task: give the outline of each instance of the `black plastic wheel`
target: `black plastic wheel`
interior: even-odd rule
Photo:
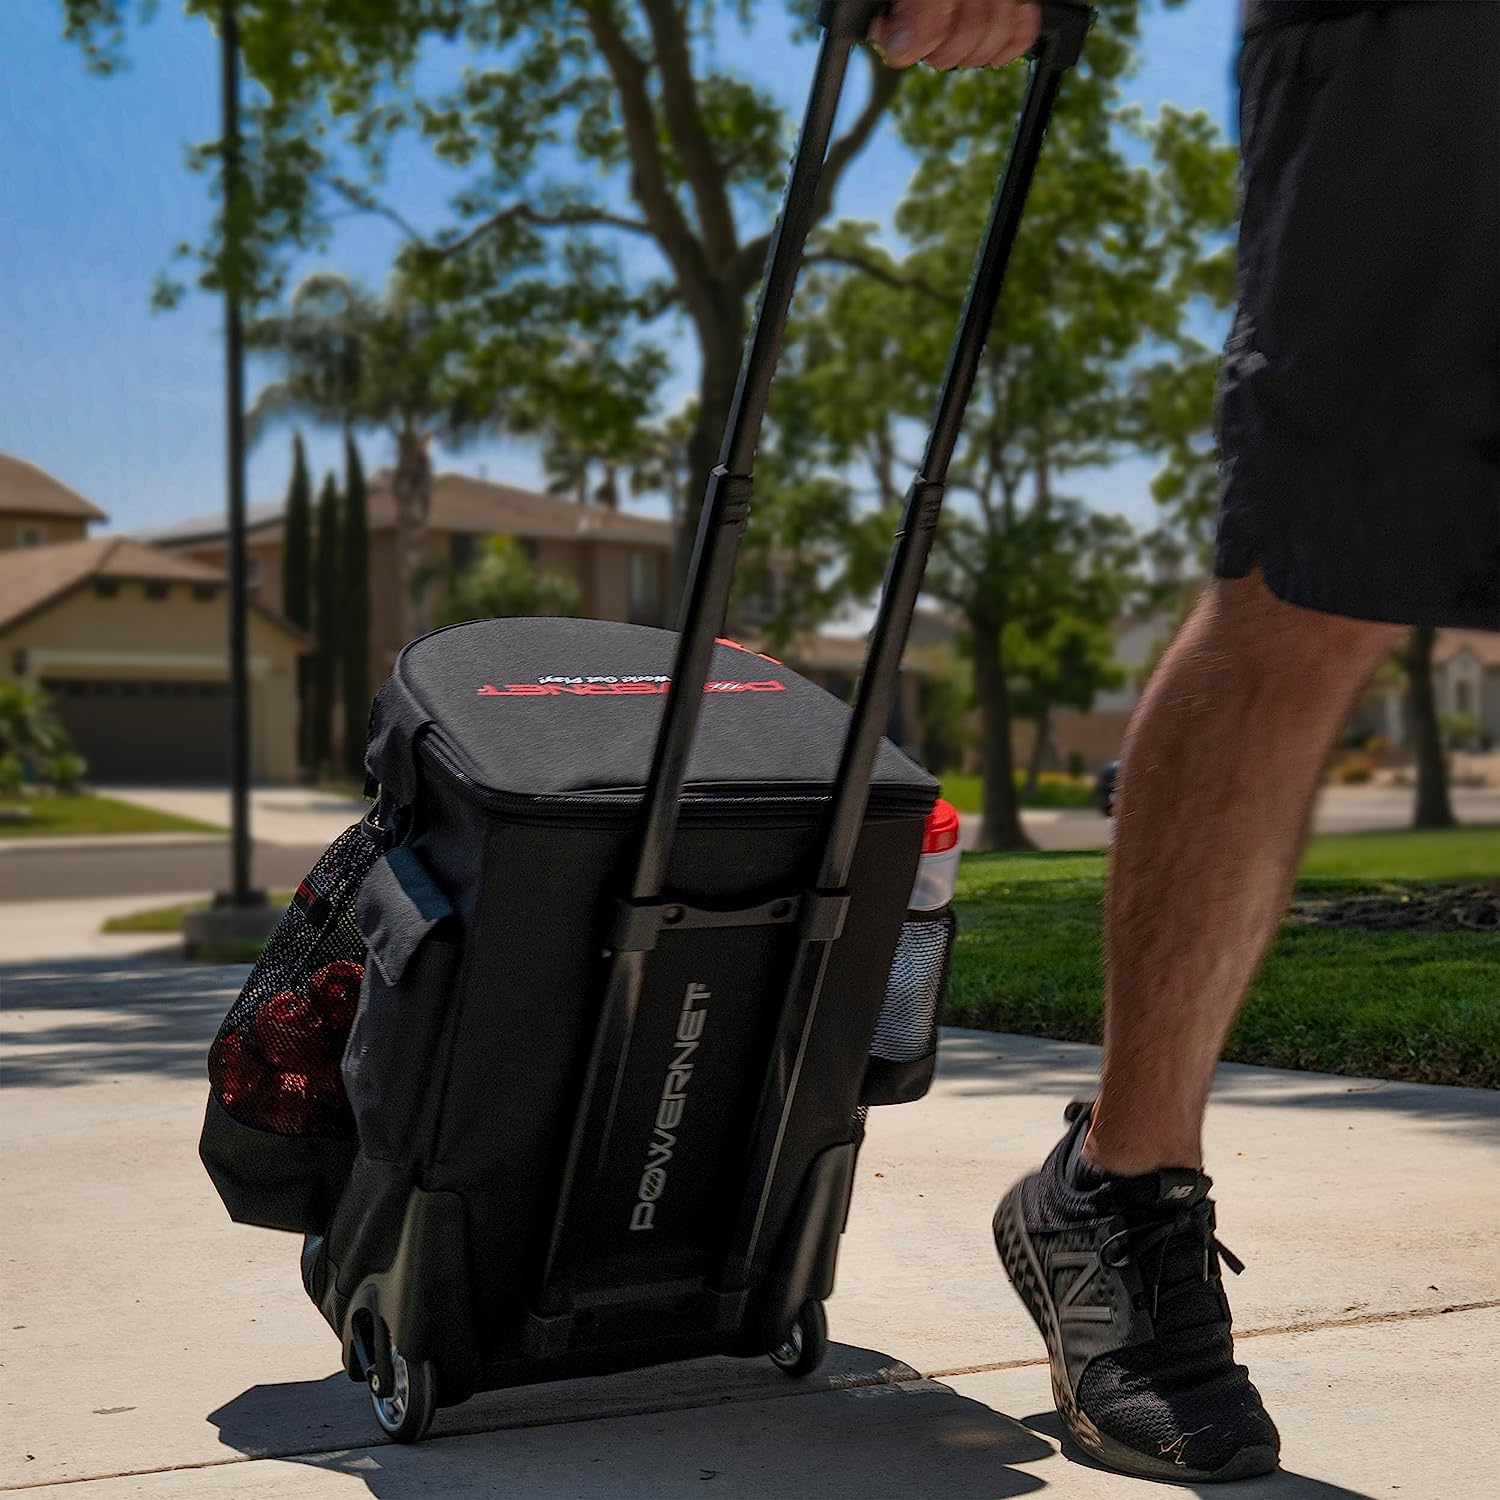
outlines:
[[[370,1395],[377,1423],[393,1441],[407,1444],[419,1442],[429,1428],[436,1409],[436,1377],[431,1361],[408,1362],[393,1345],[389,1350],[392,1390],[380,1390],[380,1373],[372,1369],[369,1378]]]
[[[825,1359],[828,1348],[827,1322],[823,1302],[809,1299],[803,1306],[785,1340],[770,1351],[770,1359],[789,1377],[803,1377],[815,1371]]]

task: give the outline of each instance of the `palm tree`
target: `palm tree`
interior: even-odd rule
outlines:
[[[483,373],[469,359],[465,330],[442,317],[398,277],[378,296],[337,274],[320,272],[308,277],[294,289],[286,309],[254,319],[245,330],[249,345],[279,361],[281,373],[258,393],[247,420],[252,442],[275,420],[300,412],[343,428],[346,436],[360,428],[387,432],[396,448],[392,487],[396,505],[397,621],[403,641],[426,629],[423,561],[433,480],[430,446],[435,434],[459,442],[493,419],[496,405]]]

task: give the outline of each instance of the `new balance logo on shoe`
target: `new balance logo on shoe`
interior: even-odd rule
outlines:
[[[1185,1184],[1173,1187],[1166,1192],[1165,1201],[1184,1201],[1192,1198],[1196,1190],[1196,1184]]]
[[[1101,1262],[1097,1252],[1056,1252],[1052,1258],[1052,1269],[1059,1272],[1077,1272],[1070,1282],[1063,1277],[1055,1278],[1053,1289],[1059,1322],[1113,1322],[1114,1314],[1110,1306],[1086,1303],[1081,1300],[1087,1288],[1101,1269]]]

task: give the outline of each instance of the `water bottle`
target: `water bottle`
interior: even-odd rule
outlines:
[[[960,858],[960,821],[956,807],[940,798],[926,820],[922,852],[909,904],[911,913],[935,912],[947,906],[954,897]]]

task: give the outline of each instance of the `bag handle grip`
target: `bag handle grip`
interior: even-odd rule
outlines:
[[[1031,55],[1040,59],[1046,49],[1052,51],[1055,65],[1066,68],[1074,65],[1079,59],[1092,16],[1088,0],[1040,0],[1041,22],[1038,39],[1031,50]],[[817,22],[831,35],[862,41],[867,39],[873,22],[889,11],[891,0],[821,0]]]

